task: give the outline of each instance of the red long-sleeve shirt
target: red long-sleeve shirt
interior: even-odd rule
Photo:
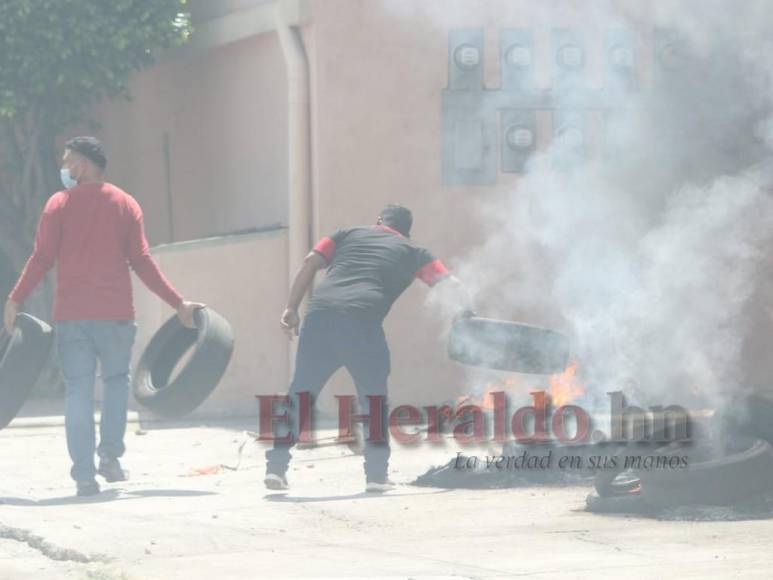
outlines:
[[[133,269],[146,286],[175,309],[183,299],[164,276],[150,252],[144,231],[142,210],[137,201],[119,188],[109,183],[88,183],[54,194],[46,204],[39,223],[33,252],[9,298],[19,303],[23,302],[52,267],[57,266],[54,320],[104,319],[120,320],[135,318],[129,267]]]

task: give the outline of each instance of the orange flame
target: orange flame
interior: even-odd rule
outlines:
[[[482,394],[478,395],[464,395],[457,397],[456,402],[457,408],[464,405],[478,405],[482,410],[493,411],[495,407],[495,403],[493,393],[502,392],[509,393],[519,386],[519,381],[515,378],[506,378],[500,381],[488,383]]]
[[[464,395],[457,397],[456,402],[457,408],[466,405],[475,405],[484,410],[493,410],[494,406],[493,401],[493,397],[489,394],[496,389],[493,389],[489,385],[482,396],[476,397],[469,395]]]
[[[578,363],[575,361],[570,364],[563,373],[556,375],[550,376],[550,393],[552,401],[552,405],[556,408],[565,405],[579,397],[585,393],[585,387],[576,375],[578,368]]]
[[[456,408],[466,405],[475,405],[486,411],[494,411],[494,400],[493,393],[503,391],[509,396],[518,395],[535,390],[545,390],[548,386],[540,381],[534,381],[533,377],[529,380],[525,380],[521,377],[509,377],[486,384],[485,389],[480,390],[476,393],[463,395],[456,398]],[[553,407],[556,408],[569,403],[584,394],[586,390],[584,385],[577,375],[579,365],[576,361],[569,364],[563,373],[549,376],[549,389]]]

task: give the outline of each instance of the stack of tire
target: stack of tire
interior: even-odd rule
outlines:
[[[660,444],[635,443],[622,448],[616,455],[615,468],[597,472],[594,483],[595,491],[587,499],[588,509],[592,511],[627,512],[658,510],[691,505],[730,506],[746,501],[751,501],[773,492],[773,401],[760,396],[750,396],[746,402],[746,410],[718,427],[716,439]],[[687,466],[681,469],[625,469],[625,457],[637,456],[644,453],[660,457],[666,464],[669,459],[686,458]]]
[[[194,311],[195,329],[184,327],[175,316],[166,321],[154,335],[143,352],[134,373],[133,390],[136,401],[158,415],[174,418],[182,417],[192,412],[204,402],[220,382],[229,364],[234,346],[233,332],[227,320],[209,307]],[[26,313],[20,313],[17,317],[13,335],[0,330],[0,429],[6,427],[17,415],[32,390],[48,360],[54,340],[53,330],[48,324]]]

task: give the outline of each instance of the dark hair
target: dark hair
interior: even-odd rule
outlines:
[[[90,160],[103,170],[107,167],[107,161],[102,144],[98,139],[88,136],[80,136],[69,140],[65,144],[65,148],[77,152]]]
[[[407,208],[397,204],[387,204],[380,213],[380,217],[383,224],[396,230],[405,236],[409,237],[413,221],[412,212]]]

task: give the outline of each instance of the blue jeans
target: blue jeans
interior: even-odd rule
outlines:
[[[69,320],[55,322],[55,332],[57,352],[66,388],[65,424],[68,450],[73,463],[70,476],[76,481],[90,481],[96,476],[94,456],[95,450],[94,393],[97,365],[99,361],[104,390],[100,427],[100,445],[96,450],[100,457],[115,458],[122,456],[125,450],[124,441],[127,417],[131,353],[136,334],[137,326],[133,320]]]
[[[308,313],[301,327],[294,376],[288,392],[292,406],[290,414],[293,439],[297,441],[298,431],[295,421],[297,414],[298,392],[310,392],[313,401],[330,378],[340,367],[345,367],[351,375],[356,387],[360,414],[367,414],[369,410],[368,396],[382,396],[384,404],[382,420],[384,426],[383,441],[368,441],[368,427],[363,426],[364,446],[364,469],[368,480],[382,480],[387,475],[390,452],[386,418],[388,414],[387,381],[391,367],[390,354],[380,320],[369,320],[330,311],[318,311]],[[266,453],[267,473],[286,474],[291,457],[290,450],[293,443],[276,442]]]

